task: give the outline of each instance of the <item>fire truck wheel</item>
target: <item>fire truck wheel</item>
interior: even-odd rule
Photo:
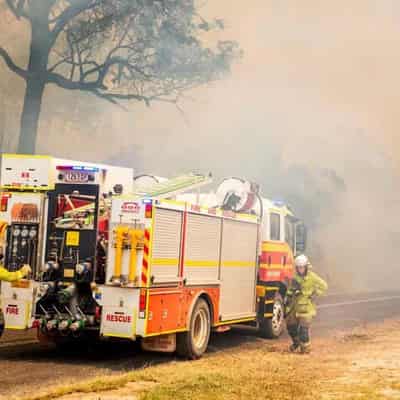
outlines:
[[[275,339],[279,338],[283,331],[284,327],[284,305],[282,297],[278,292],[275,296],[272,311],[272,317],[267,318],[263,318],[260,323],[260,336],[264,338]]]
[[[192,313],[189,327],[189,331],[181,333],[177,335],[177,354],[182,357],[193,360],[201,357],[206,350],[209,342],[211,327],[211,315],[209,307],[207,303],[204,299],[199,299],[194,308]]]

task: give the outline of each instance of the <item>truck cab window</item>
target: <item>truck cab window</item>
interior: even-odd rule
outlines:
[[[295,248],[295,237],[294,224],[290,217],[286,217],[285,220],[285,240],[289,245],[292,251],[294,252]]]
[[[296,252],[297,254],[302,253],[306,250],[307,242],[307,230],[306,226],[302,223],[300,223],[296,225],[296,240],[295,238],[296,244]]]
[[[280,215],[276,213],[271,213],[270,216],[270,239],[273,240],[280,240]]]

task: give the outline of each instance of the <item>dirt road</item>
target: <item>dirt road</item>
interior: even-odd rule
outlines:
[[[2,372],[0,376],[0,399],[10,399],[10,396],[18,396],[38,393],[59,385],[67,385],[98,376],[118,376],[122,373],[135,370],[139,370],[150,365],[169,364],[177,362],[174,356],[155,354],[145,354],[138,351],[132,343],[103,343],[100,347],[83,349],[68,353],[61,353],[52,347],[42,347],[33,342],[33,338],[20,333],[17,337],[18,342],[13,343],[15,336],[5,336],[0,343],[0,368]],[[324,337],[339,329],[348,329],[354,326],[383,320],[400,314],[400,295],[394,294],[386,295],[377,294],[356,296],[345,301],[341,298],[328,298],[321,306],[321,312],[314,329],[314,337]],[[286,346],[287,338],[283,338],[277,342],[270,342],[259,339],[254,330],[247,328],[236,328],[230,332],[213,336],[208,353],[204,359],[212,358],[215,354],[241,352],[243,347],[252,346],[258,347],[263,346]]]

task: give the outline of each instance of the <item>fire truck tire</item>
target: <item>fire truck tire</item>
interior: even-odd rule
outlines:
[[[207,303],[204,299],[200,298],[195,305],[191,317],[188,331],[177,334],[177,346],[176,351],[178,355],[184,358],[192,360],[198,359],[203,355],[207,348],[210,337],[211,327],[211,315],[209,307]]]
[[[274,296],[274,301],[272,311],[272,317],[264,318],[260,321],[259,333],[261,337],[271,339],[276,339],[280,337],[283,331],[284,327],[284,304],[282,296],[278,293]]]

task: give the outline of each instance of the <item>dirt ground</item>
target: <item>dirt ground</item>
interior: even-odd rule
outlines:
[[[290,354],[287,350],[288,339],[275,342],[259,340],[243,344],[238,348],[211,351],[201,360],[194,362],[176,361],[123,374],[108,376],[102,376],[90,381],[56,387],[37,394],[27,393],[14,398],[22,399],[47,400],[51,399],[66,400],[136,400],[231,399],[311,399],[315,400],[346,399],[368,400],[389,399],[400,399],[400,319],[387,321],[378,325],[361,326],[351,330],[333,333],[327,337],[316,338],[313,342],[313,352],[309,355]]]

